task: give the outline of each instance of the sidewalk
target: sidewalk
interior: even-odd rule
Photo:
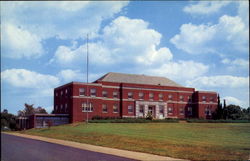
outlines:
[[[80,143],[69,141],[62,140],[49,138],[37,136],[23,134],[15,133],[10,133],[4,132],[7,134],[18,136],[26,138],[38,140],[47,142],[54,143],[66,146],[68,146],[80,149],[92,151],[96,152],[109,154],[132,159],[138,160],[149,161],[185,161],[181,159],[179,159],[173,158],[150,154],[145,153],[137,152],[130,151],[117,149],[105,147],[97,146],[88,144]]]

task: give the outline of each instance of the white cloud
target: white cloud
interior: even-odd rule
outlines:
[[[6,70],[1,72],[1,75],[2,81],[6,82],[11,85],[15,87],[28,88],[33,88],[44,89],[57,86],[59,84],[59,80],[57,77],[50,75],[42,74],[24,69],[8,69]]]
[[[68,83],[66,82],[79,81],[83,81],[83,79],[87,76],[85,75],[78,70],[65,69],[67,70],[62,70],[57,74],[58,76],[61,80],[63,82]]]
[[[174,80],[181,80],[192,79],[201,75],[202,75],[208,71],[209,67],[201,63],[199,63],[192,61],[179,61],[177,62],[169,62],[162,65],[161,67],[153,69],[148,69],[146,72],[152,75],[156,75],[163,76],[170,78]]]
[[[237,51],[244,52],[248,51],[249,37],[249,27],[248,23],[249,15],[249,7],[248,3],[244,2],[237,2],[238,6],[238,15],[234,16],[224,15],[220,17],[217,24],[203,24],[197,25],[189,23],[190,24],[183,24],[180,28],[180,33],[171,38],[170,42],[174,44],[177,48],[182,50],[190,54],[197,54],[213,52],[216,53],[224,52],[225,50],[232,51]],[[207,7],[211,9],[213,5],[211,4],[219,4],[219,6],[224,6],[222,5],[226,4],[230,2],[205,2],[201,1],[196,6],[195,4],[191,10],[189,5],[185,10],[186,12],[188,7],[192,13],[210,12],[210,10],[203,9]]]
[[[3,38],[0,45],[5,49],[4,52],[4,56],[11,56],[17,58],[39,56],[43,53],[41,42],[50,38],[67,39],[85,39],[87,33],[90,33],[91,38],[97,37],[101,24],[105,20],[112,17],[129,3],[125,1],[119,2],[75,2],[77,1],[69,2],[34,2],[31,1],[27,2],[1,2],[1,24],[7,24],[7,27],[2,27],[1,31]]]
[[[34,57],[36,58],[40,56],[44,53],[41,42],[41,39],[36,35],[28,31],[21,28],[19,28],[11,24],[3,24],[1,27],[2,32],[1,33],[2,41],[1,39],[1,44],[4,52],[2,54],[7,57],[14,58],[18,58],[25,57],[29,58]]]
[[[231,104],[238,105],[242,107],[245,107],[244,102],[234,97],[230,96],[226,96],[221,99],[222,100],[226,99],[224,100],[226,100],[226,104],[228,105]]]
[[[173,56],[171,52],[168,47],[157,48],[160,43],[161,34],[154,30],[148,28],[148,23],[140,19],[130,19],[126,17],[120,16],[114,20],[108,25],[103,28],[103,34],[99,36],[100,40],[94,43],[92,42],[89,43],[89,55],[92,63],[97,65],[111,65],[129,61],[130,63],[145,64],[143,65],[161,64],[171,60]],[[68,65],[86,61],[86,43],[77,48],[64,46],[60,46],[55,53],[55,55],[51,62],[56,62],[64,66],[68,64]]]
[[[249,89],[249,77],[239,77],[228,75],[220,75],[218,76],[204,76],[196,78],[192,80],[190,80],[186,82],[187,86],[192,86],[200,88],[212,88],[216,87],[223,88],[245,88]]]
[[[188,24],[183,24],[180,29],[180,34],[175,35],[174,37],[170,39],[170,42],[174,44],[178,49],[181,49],[185,51],[190,54],[195,54],[204,53],[213,52],[213,49],[209,46],[207,46],[207,43],[211,41],[214,37],[216,33],[216,29],[215,26],[203,25],[194,25],[190,23]]]
[[[221,61],[224,65],[225,64],[232,66],[241,67],[247,69],[249,68],[249,61],[242,59],[238,58],[234,60],[231,60],[227,58],[226,58]]]
[[[183,11],[187,13],[194,14],[203,15],[207,15],[212,14],[217,12],[224,6],[228,5],[228,4],[232,2],[228,1],[200,1],[195,4],[191,4],[183,8]]]

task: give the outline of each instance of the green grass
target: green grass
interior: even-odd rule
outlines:
[[[103,146],[116,148],[149,153],[172,157],[195,160],[248,160],[250,153],[250,123],[170,123],[135,123],[131,124],[127,123],[92,123],[87,125],[83,123],[78,124],[58,126],[44,129],[33,129],[21,132],[23,133],[61,139]]]

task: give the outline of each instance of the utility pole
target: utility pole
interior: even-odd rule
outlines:
[[[88,70],[89,62],[88,49],[88,33],[87,36],[87,79],[86,77],[87,81],[87,93],[86,91],[87,97],[87,112],[86,116],[87,115],[86,122],[88,125],[88,112],[90,108],[89,103],[89,97],[88,99],[89,95],[88,81]]]

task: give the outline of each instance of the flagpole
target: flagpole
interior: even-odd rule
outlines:
[[[87,36],[87,114],[86,123],[88,123],[88,112],[90,108],[89,103],[89,98],[88,100],[89,94],[88,81],[88,70],[89,62],[88,49],[88,33]]]

